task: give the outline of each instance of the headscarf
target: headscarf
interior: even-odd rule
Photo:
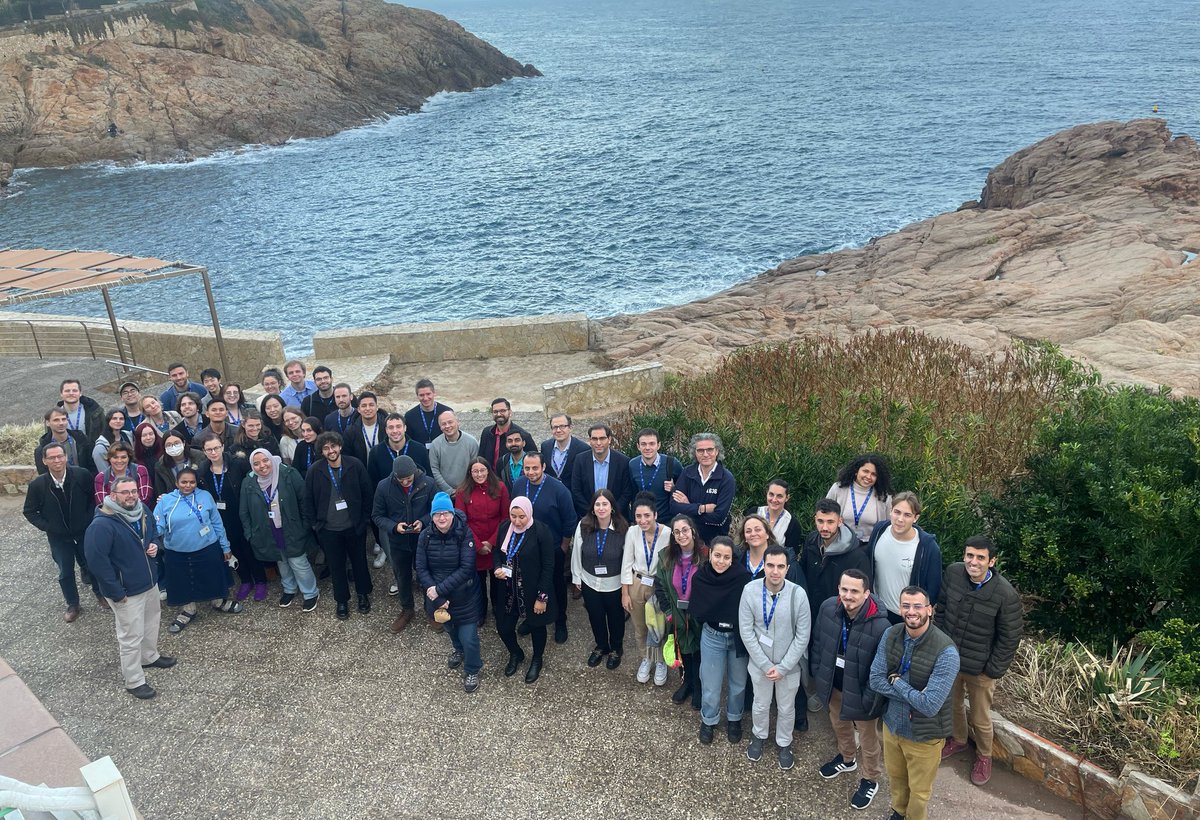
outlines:
[[[270,458],[272,467],[271,472],[268,476],[263,476],[255,472],[259,487],[264,491],[271,495],[275,495],[277,490],[282,461],[281,457],[272,454],[264,448],[257,448],[251,452],[249,458],[252,463],[255,455],[262,453]]]
[[[518,496],[513,498],[510,504],[510,509],[517,508],[522,510],[526,515],[526,525],[519,529],[510,521],[510,526],[501,547],[501,552],[507,554],[510,545],[513,539],[514,533],[525,533],[533,524],[533,509],[530,500],[525,496]]]

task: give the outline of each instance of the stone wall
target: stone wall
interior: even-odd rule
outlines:
[[[314,357],[318,360],[343,358],[388,353],[395,364],[532,355],[585,351],[589,349],[589,323],[585,314],[577,313],[556,315],[367,327],[318,332],[313,338]]]
[[[127,330],[136,364],[163,371],[171,362],[180,361],[186,364],[195,380],[203,367],[216,367],[222,370],[226,380],[250,385],[258,383],[261,368],[268,364],[282,364],[285,360],[282,337],[278,332],[270,332],[221,328],[231,373],[224,373],[212,328],[206,325],[175,324],[121,320],[118,316],[118,326]],[[81,319],[92,325],[89,332],[96,339],[96,323],[100,323],[100,333],[107,333],[106,344],[115,349],[107,324],[102,319],[42,314],[0,312],[0,320],[14,319],[45,322],[44,329],[49,333],[52,329],[59,344],[81,351],[88,351],[88,343],[82,325],[77,330],[64,325],[61,320]],[[24,340],[15,334],[0,334],[0,355],[19,356],[37,356],[32,337]]]
[[[1200,797],[1172,787],[1127,765],[1118,777],[993,712],[994,746],[995,759],[1009,766],[1015,772],[1060,796],[1084,807],[1089,815],[1108,820],[1119,817],[1140,820],[1179,820],[1200,817]]]
[[[36,468],[32,465],[0,466],[0,490],[7,495],[17,495],[24,494],[28,485],[37,475]]]
[[[647,363],[609,371],[600,372],[543,385],[543,405],[548,418],[555,413],[575,414],[639,401],[661,392],[664,388],[665,378],[661,363]]]

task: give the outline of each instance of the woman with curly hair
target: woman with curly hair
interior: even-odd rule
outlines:
[[[862,543],[868,542],[875,524],[889,520],[892,503],[892,480],[887,461],[878,453],[867,453],[857,457],[843,467],[826,497],[835,500],[841,506],[843,519]]]

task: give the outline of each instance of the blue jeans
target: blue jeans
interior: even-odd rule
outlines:
[[[744,707],[744,696],[747,680],[748,658],[736,656],[734,632],[725,633],[718,631],[707,625],[703,626],[700,642],[701,651],[700,676],[702,694],[701,717],[704,724],[714,726],[719,722],[722,685],[726,677],[730,685],[726,706],[728,722],[741,721]]]
[[[318,593],[316,576],[305,554],[276,562],[284,592],[294,594],[298,589],[306,599],[317,597]]]
[[[453,622],[447,625],[446,631],[455,650],[464,656],[464,674],[477,674],[482,668],[481,648],[477,622],[472,618],[456,626]]]

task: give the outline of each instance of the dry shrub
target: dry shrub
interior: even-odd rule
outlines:
[[[40,438],[44,434],[46,429],[44,425],[39,423],[24,425],[11,424],[0,426],[0,465],[31,465],[33,461],[33,454]]]

